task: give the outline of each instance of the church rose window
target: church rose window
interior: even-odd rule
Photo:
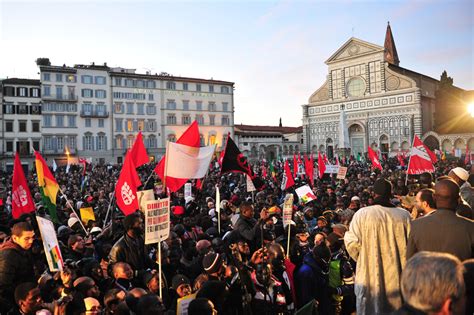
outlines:
[[[353,78],[348,81],[347,85],[347,92],[349,96],[354,97],[358,97],[363,96],[366,90],[366,86],[365,82],[362,78],[358,77]]]

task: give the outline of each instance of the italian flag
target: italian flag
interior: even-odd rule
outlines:
[[[59,188],[59,186],[40,153],[35,151],[36,160],[35,160],[38,183],[44,207],[48,209],[50,217],[54,222],[59,223],[56,210],[56,198]]]

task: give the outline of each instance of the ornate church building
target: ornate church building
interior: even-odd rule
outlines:
[[[352,155],[365,154],[368,146],[390,155],[409,150],[415,133],[433,149],[445,150],[451,153],[455,149],[465,151],[467,145],[474,153],[474,130],[462,133],[440,134],[436,132],[436,92],[440,82],[430,77],[401,67],[390,25],[389,23],[386,30],[384,47],[352,37],[327,60],[328,72],[326,81],[311,95],[307,104],[303,105],[303,147],[308,152],[326,152],[331,158],[338,148],[341,110],[344,110],[347,123],[349,143]],[[456,88],[465,96],[473,93]],[[474,116],[469,121],[474,127]]]

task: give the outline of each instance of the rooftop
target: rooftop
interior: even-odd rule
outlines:
[[[1,80],[1,82],[4,86],[6,84],[23,85],[32,85],[39,86],[40,84],[40,80],[31,79],[15,78],[9,78]]]

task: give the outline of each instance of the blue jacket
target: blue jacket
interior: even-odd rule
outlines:
[[[328,283],[329,283],[328,274],[328,270],[324,271],[316,262],[311,251],[303,258],[303,263],[299,269],[295,274],[295,283],[297,302],[298,308],[299,308],[305,305],[313,299],[315,299],[319,304],[318,308],[319,314],[329,314],[330,310],[330,293]]]

